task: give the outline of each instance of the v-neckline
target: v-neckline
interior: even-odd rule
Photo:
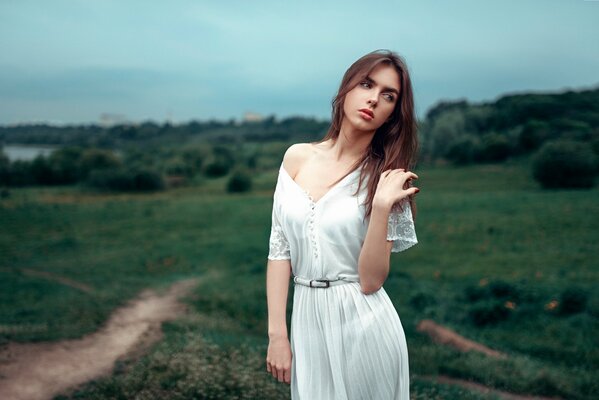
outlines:
[[[351,177],[351,176],[357,172],[359,172],[361,167],[355,169],[330,188],[315,202],[313,198],[310,193],[297,183],[290,175],[284,167],[282,163],[280,169],[283,173],[283,174],[287,176],[292,183],[294,185],[315,205],[320,204],[324,198],[325,198],[345,181]]]

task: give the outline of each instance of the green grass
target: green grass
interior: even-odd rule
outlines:
[[[0,201],[0,340],[26,341],[49,340],[77,337],[96,330],[113,310],[146,287],[163,287],[182,277],[205,276],[189,301],[195,312],[183,319],[165,324],[166,338],[142,358],[119,365],[114,375],[94,382],[68,397],[91,399],[146,397],[193,398],[287,398],[288,386],[276,383],[265,371],[267,316],[265,292],[265,272],[272,200],[276,170],[256,176],[252,194],[228,195],[223,192],[225,179],[203,181],[201,186],[145,195],[101,195],[66,187],[11,190],[11,196]],[[597,257],[599,253],[599,190],[541,190],[531,177],[528,159],[503,164],[463,167],[440,166],[417,169],[418,207],[416,226],[419,244],[405,252],[393,254],[390,276],[384,285],[399,313],[408,340],[413,398],[490,399],[468,390],[417,379],[421,375],[441,374],[473,381],[502,390],[575,399],[589,399],[599,391],[599,301]],[[416,329],[419,320],[430,318],[470,338],[511,356],[505,361],[473,353],[463,353],[437,345]],[[21,268],[49,272],[87,284],[95,290],[91,293],[24,273]],[[580,303],[568,296],[568,288],[586,298]],[[290,319],[292,290],[287,312]]]

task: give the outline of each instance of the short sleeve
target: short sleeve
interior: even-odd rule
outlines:
[[[389,215],[388,222],[387,241],[393,241],[391,252],[399,252],[407,249],[418,243],[417,239],[410,205],[408,201],[402,203],[403,211],[399,208],[399,203],[394,204]]]
[[[278,193],[279,188],[277,184],[273,198],[272,220],[271,225],[271,229],[269,243],[269,253],[267,258],[270,260],[280,260],[291,259],[290,252],[290,246],[282,227],[279,214]]]

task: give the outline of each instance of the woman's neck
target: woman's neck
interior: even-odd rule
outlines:
[[[331,141],[329,148],[330,154],[333,159],[338,162],[342,162],[345,160],[353,160],[355,161],[361,158],[366,151],[374,135],[375,131],[368,132],[355,130],[347,127],[347,124],[342,124],[339,135],[335,141]]]

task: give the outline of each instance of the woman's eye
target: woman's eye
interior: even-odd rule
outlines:
[[[385,94],[387,100],[391,102],[394,100],[394,96],[390,94]]]
[[[370,87],[370,83],[366,81],[362,81],[360,84],[361,86],[366,87]]]

